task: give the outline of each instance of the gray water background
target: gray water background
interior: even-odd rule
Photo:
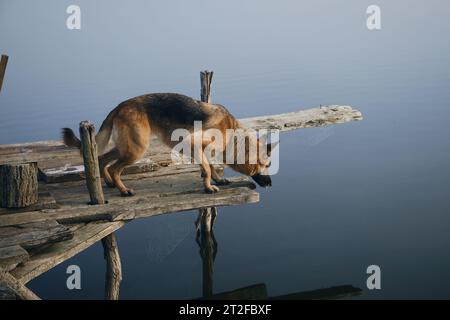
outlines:
[[[58,139],[60,127],[68,126],[75,129],[80,120],[89,119],[99,125],[111,108],[129,97],[151,92],[177,92],[199,97],[199,70],[214,70],[213,101],[223,104],[237,117],[279,113],[328,104],[352,105],[363,113],[364,121],[322,128],[302,130],[281,135],[280,173],[273,178],[274,186],[267,191],[261,189],[261,201],[257,204],[220,209],[215,234],[219,245],[214,274],[214,291],[218,293],[257,283],[266,283],[270,296],[347,284],[365,289],[362,298],[450,298],[450,232],[450,125],[450,41],[450,2],[442,0],[255,1],[161,1],[55,1],[0,0],[0,52],[10,56],[5,82],[0,97],[0,144],[52,139]],[[196,215],[193,211],[132,222],[117,232],[122,258],[124,277],[121,288],[121,298],[187,299],[201,296],[201,263],[193,226]],[[105,268],[101,245],[96,245],[34,280],[29,286],[44,298],[103,298]],[[67,291],[65,270],[70,263],[80,265],[82,272],[82,290]],[[370,32],[366,27],[366,7],[375,3],[382,8],[382,30]],[[82,9],[82,29],[70,31],[65,27],[66,7],[77,3]],[[373,263],[382,268],[382,290],[366,290],[366,268]]]

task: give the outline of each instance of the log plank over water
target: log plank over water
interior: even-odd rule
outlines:
[[[88,205],[89,199],[85,189],[80,188],[77,195],[77,189],[66,188],[67,194],[61,194],[61,208],[4,215],[0,215],[0,227],[19,225],[32,222],[41,222],[51,220],[56,220],[61,223],[88,222],[86,221],[105,220],[110,221],[125,220],[196,209],[203,207],[245,204],[259,202],[259,193],[254,190],[255,185],[244,177],[237,177],[230,179],[232,184],[221,187],[221,191],[215,194],[208,194],[204,193],[199,171],[195,171],[188,173],[178,174],[172,177],[143,178],[139,180],[131,180],[128,184],[138,192],[135,197],[120,197],[116,190],[105,190],[111,193],[104,193],[108,200],[108,204],[97,206]],[[67,197],[68,205],[64,205],[64,197]]]
[[[0,145],[0,163],[11,163],[23,161],[37,161],[43,180],[49,182],[58,182],[79,180],[84,179],[84,171],[82,167],[82,160],[78,149],[65,147],[61,141],[39,141],[39,142],[8,145]],[[323,106],[315,108],[280,114],[239,119],[247,126],[254,129],[278,129],[283,132],[297,129],[317,127],[353,121],[362,120],[362,113],[349,106],[335,106]],[[171,165],[171,150],[162,144],[158,139],[154,138],[150,143],[150,147],[141,162],[125,168],[124,174],[128,174],[152,171]]]

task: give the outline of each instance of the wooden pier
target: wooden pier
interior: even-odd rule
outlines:
[[[36,162],[39,176],[39,200],[26,208],[0,208],[0,298],[38,299],[37,295],[25,287],[28,282],[57,265],[79,253],[98,241],[103,239],[107,269],[105,298],[117,299],[121,276],[119,251],[113,232],[135,219],[191,210],[199,210],[198,233],[211,233],[218,207],[259,202],[259,194],[253,182],[243,176],[232,178],[232,183],[222,187],[217,194],[205,194],[198,165],[172,163],[170,150],[154,138],[144,159],[126,169],[123,178],[128,186],[136,190],[137,195],[133,197],[120,197],[115,189],[102,188],[105,204],[91,205],[92,198],[86,184],[85,166],[79,150],[64,146],[61,141],[44,141],[0,146],[0,165]],[[348,106],[323,106],[316,108],[281,114],[241,119],[248,127],[256,129],[277,129],[284,131],[343,123],[362,119],[361,113]],[[208,94],[202,91],[202,98],[208,99]],[[207,236],[203,241],[211,244]],[[206,84],[210,86],[210,77]]]

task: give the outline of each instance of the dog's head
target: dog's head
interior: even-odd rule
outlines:
[[[272,151],[278,144],[278,142],[266,144],[259,139],[257,141],[257,147],[256,149],[257,153],[252,162],[251,148],[245,147],[245,163],[240,163],[228,164],[232,169],[240,173],[251,177],[259,186],[264,187],[268,187],[272,186],[272,181],[270,176],[268,170],[271,164],[271,157]]]

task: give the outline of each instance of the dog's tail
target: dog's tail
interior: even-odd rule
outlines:
[[[62,132],[63,141],[66,146],[73,147],[81,148],[81,142],[75,135],[72,129],[68,128],[64,128],[63,127]]]
[[[98,155],[102,155],[109,142],[113,126],[113,117],[115,113],[114,109],[107,117],[103,122],[98,133],[97,133],[95,138],[98,150]],[[68,128],[62,128],[62,136],[64,144],[71,147],[75,147],[79,149],[81,148],[81,142],[79,138],[75,134],[72,129]]]

